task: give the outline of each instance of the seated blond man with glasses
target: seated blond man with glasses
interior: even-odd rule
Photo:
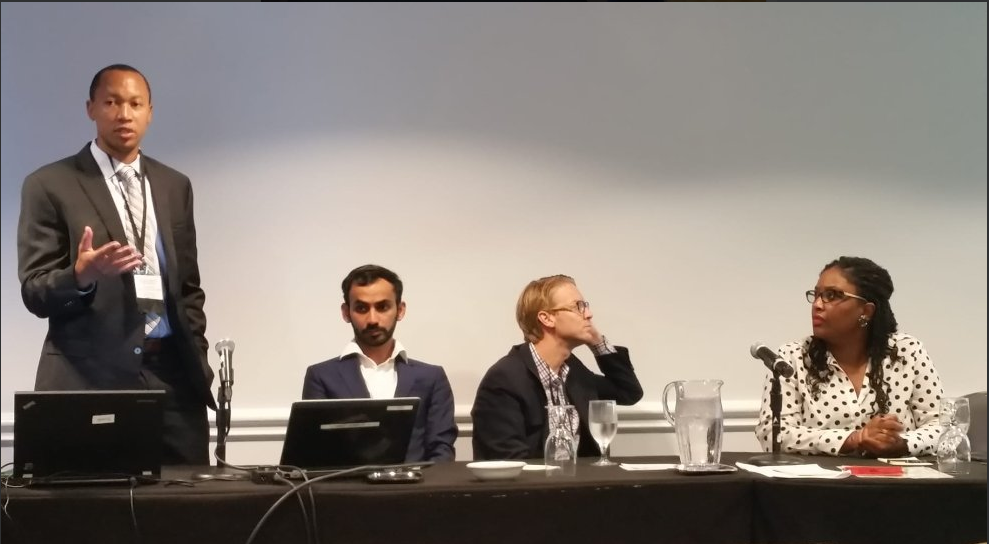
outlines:
[[[542,458],[548,431],[547,405],[574,405],[578,416],[567,422],[579,438],[578,455],[590,456],[599,454],[587,425],[589,400],[612,399],[621,405],[631,405],[642,399],[643,391],[633,369],[627,348],[613,346],[592,324],[593,313],[571,277],[556,275],[532,281],[524,289],[517,303],[516,318],[526,341],[515,346],[489,369],[480,382],[471,414],[473,419],[473,450],[475,460]],[[584,344],[590,348],[603,375],[598,374],[587,368],[571,351]]]

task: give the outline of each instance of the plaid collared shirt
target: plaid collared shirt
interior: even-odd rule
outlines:
[[[548,406],[562,406],[570,404],[565,389],[565,384],[569,371],[569,367],[565,361],[561,367],[559,374],[555,374],[537,352],[534,346],[530,341],[529,346],[538,374],[546,396]],[[579,439],[579,416],[575,409],[567,412],[567,424],[573,436]],[[559,418],[560,414],[555,411],[549,411],[549,433],[551,436],[560,423]]]

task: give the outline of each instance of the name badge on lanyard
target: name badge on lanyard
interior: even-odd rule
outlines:
[[[159,302],[164,300],[162,277],[158,274],[152,273],[148,270],[146,265],[134,270],[134,276],[136,295],[138,299],[150,300]]]
[[[141,199],[140,229],[138,229],[137,219],[132,211],[132,206],[136,207],[137,203],[128,202],[127,192],[123,186],[125,180],[114,164],[114,159],[107,154],[112,168],[120,183],[121,196],[124,201],[124,208],[132,230],[132,242],[141,252],[148,249],[145,238],[148,233],[148,204],[146,183],[144,177],[130,167],[125,165],[137,179],[132,183],[140,183]],[[142,308],[152,311],[160,311],[164,297],[162,278],[145,260],[141,267],[133,271],[135,284],[136,296]]]

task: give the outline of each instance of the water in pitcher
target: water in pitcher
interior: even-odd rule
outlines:
[[[678,470],[704,472],[709,471],[720,463],[721,446],[723,431],[723,410],[720,397],[720,388],[724,383],[720,380],[686,380],[669,382],[664,389],[663,398],[663,408],[665,417],[674,428],[677,439],[681,464]],[[670,391],[675,391],[676,397],[675,411],[670,411],[668,399]]]
[[[684,398],[677,402],[677,416],[676,432],[681,462],[684,466],[701,468],[712,465],[716,465],[720,462],[721,444],[723,433],[723,415],[720,404],[712,402],[712,399],[704,398],[694,399]]]

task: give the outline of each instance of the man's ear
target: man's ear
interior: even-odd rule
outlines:
[[[343,319],[346,323],[351,323],[351,320],[349,314],[349,307],[347,303],[342,303],[341,306],[341,312]]]
[[[406,304],[403,300],[403,302],[399,303],[398,307],[397,316],[397,321],[401,321],[404,317],[406,310]]]
[[[541,311],[537,314],[537,318],[542,325],[547,327],[551,327],[555,326],[555,318],[551,312]]]

